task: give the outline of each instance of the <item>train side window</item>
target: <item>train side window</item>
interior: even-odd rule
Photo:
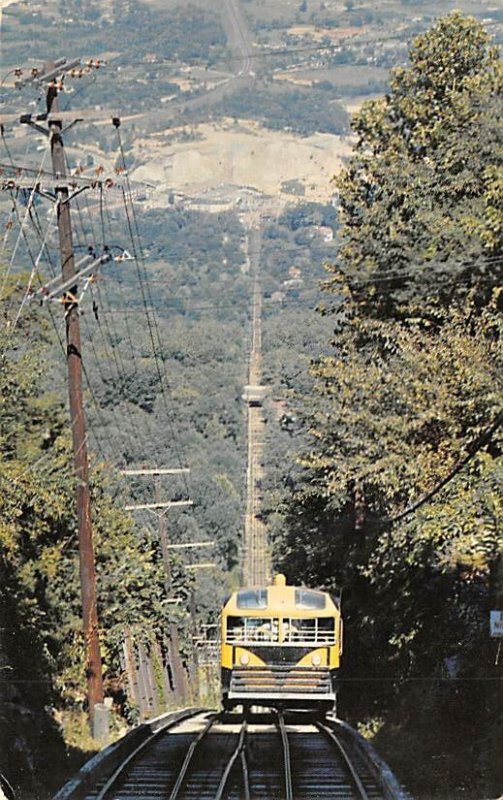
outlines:
[[[237,607],[241,609],[265,609],[267,606],[267,589],[247,589],[245,590],[238,591],[237,596]]]

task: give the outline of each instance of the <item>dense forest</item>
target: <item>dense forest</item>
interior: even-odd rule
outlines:
[[[489,638],[489,610],[501,606],[503,588],[501,523],[502,447],[501,281],[502,263],[501,61],[481,26],[469,19],[452,14],[412,43],[409,67],[392,72],[389,95],[364,105],[353,124],[357,138],[353,158],[338,180],[342,229],[337,260],[331,266],[321,313],[333,323],[332,349],[313,359],[310,391],[292,392],[283,428],[277,459],[272,458],[269,479],[270,524],[277,540],[276,562],[294,581],[343,589],[347,643],[341,693],[344,712],[372,730],[376,744],[415,791],[430,797],[441,787],[447,797],[497,792],[501,785],[501,670],[496,641]],[[296,453],[298,463],[285,474],[281,465]]]
[[[239,580],[246,466],[244,386],[250,333],[250,279],[246,230],[234,213],[210,214],[173,208],[152,210],[137,217],[139,240],[128,241],[125,211],[104,200],[102,228],[78,199],[74,208],[74,244],[77,253],[104,240],[130,247],[142,241],[137,260],[111,263],[88,289],[81,302],[85,389],[90,444],[100,620],[106,694],[114,698],[114,734],[138,719],[138,709],[125,697],[122,652],[125,629],[139,642],[163,637],[171,621],[179,628],[183,658],[188,667],[192,652],[191,593],[196,590],[196,625],[215,623],[223,597]],[[48,790],[54,789],[95,744],[86,733],[84,652],[81,630],[70,435],[65,408],[65,365],[59,308],[26,301],[27,273],[3,270],[2,399],[1,455],[2,627],[0,642],[3,669],[1,727],[8,775],[28,797],[34,796],[49,756],[62,766],[42,779]],[[282,340],[284,356],[308,363],[313,344],[312,330],[295,343],[295,353],[285,343],[320,296],[317,281],[334,246],[319,235],[319,225],[335,225],[333,208],[315,204],[297,206],[266,225],[263,238],[264,314],[276,323],[276,353]],[[122,508],[129,502],[153,502],[155,487],[147,479],[126,480],[117,473],[118,466],[190,466],[190,476],[165,479],[160,487],[163,500],[192,499],[193,508],[170,510],[167,527],[172,542],[211,540],[216,544],[202,558],[216,563],[208,575],[190,573],[191,557],[172,556],[173,594],[179,604],[167,604],[156,518],[144,513],[126,514]],[[30,245],[36,246],[36,234],[29,232],[28,241],[19,244],[22,259],[29,261]],[[304,276],[291,288],[287,287],[292,266]],[[6,733],[14,725],[18,733],[13,754]],[[318,320],[319,341],[330,334],[325,320]],[[55,231],[51,231],[47,244],[57,246]]]

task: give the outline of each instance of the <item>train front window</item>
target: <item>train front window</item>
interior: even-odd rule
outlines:
[[[326,596],[324,593],[316,591],[304,589],[295,589],[295,604],[297,608],[313,610],[323,610],[326,606]]]
[[[288,618],[284,618],[282,622],[282,641],[284,644],[323,645],[332,645],[336,643],[335,622],[334,618],[316,618],[310,619]]]
[[[246,589],[238,591],[237,596],[237,607],[240,609],[265,609],[267,606],[267,589]]]
[[[232,644],[247,644],[261,642],[279,642],[279,619],[254,617],[246,617],[228,616],[226,623],[226,642]]]

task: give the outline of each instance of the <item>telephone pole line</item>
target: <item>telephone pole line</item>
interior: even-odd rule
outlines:
[[[180,703],[184,704],[188,699],[190,692],[187,682],[187,678],[180,654],[180,644],[177,626],[171,621],[168,626],[168,632],[169,638],[168,643],[175,695]],[[164,579],[166,595],[169,597],[172,590],[172,579],[169,549],[169,541],[167,528],[166,515],[162,512],[159,516],[159,538],[162,558],[164,569]],[[158,475],[155,475],[154,480],[155,493],[157,504],[161,503],[161,489]]]
[[[63,128],[69,114],[60,110],[58,95],[66,73],[75,74],[75,69],[81,65],[80,58],[69,61],[63,59],[46,61],[42,68],[32,68],[27,76],[15,82],[18,89],[31,83],[46,88],[46,114],[22,114],[20,121],[48,137],[51,151],[53,195],[41,190],[39,181],[31,189],[55,201],[61,263],[61,280],[52,280],[41,295],[41,299],[50,300],[60,295],[65,313],[69,403],[73,451],[79,555],[79,561],[86,671],[88,709],[92,734],[97,738],[107,739],[106,712],[103,705],[104,694],[98,626],[96,576],[94,556],[87,443],[82,384],[82,358],[77,285],[82,275],[111,260],[109,252],[96,259],[92,254],[75,264],[70,207],[72,197],[92,184],[84,183],[72,193],[66,171],[63,133],[79,121],[77,113]],[[100,62],[91,62],[77,71],[78,78],[88,69],[99,67]],[[23,74],[21,69],[15,73]]]
[[[96,578],[93,542],[87,444],[82,385],[82,353],[78,305],[75,301],[77,290],[76,284],[63,298],[65,314],[69,400],[73,449],[74,469],[76,481],[76,502],[79,548],[80,577],[84,634],[86,650],[86,670],[89,712],[93,727],[96,705],[103,703],[103,679],[98,627]],[[56,181],[57,198],[57,219],[63,284],[76,276],[72,234],[69,191],[66,182],[66,168],[62,132],[63,122],[52,118],[49,126],[53,175]],[[60,110],[56,82],[52,79],[47,89],[47,111],[55,116]],[[44,64],[44,72],[51,73],[55,68],[54,61]]]
[[[162,500],[160,477],[165,476],[186,474],[190,472],[189,468],[145,468],[139,469],[129,469],[121,470],[121,474],[127,477],[135,477],[144,476],[153,478],[155,502],[151,503],[138,503],[125,505],[125,510],[132,511],[149,511],[158,517],[158,532],[160,548],[164,571],[164,587],[168,599],[172,592],[172,578],[170,556],[169,550],[177,546],[170,544],[166,518],[167,511],[173,507],[185,507],[193,505],[193,501],[189,499],[166,501]],[[182,705],[190,699],[191,690],[180,652],[180,640],[177,625],[171,621],[168,625],[168,638],[167,642],[172,681],[176,701]],[[214,542],[204,542],[202,543],[187,543],[184,547],[208,546]]]

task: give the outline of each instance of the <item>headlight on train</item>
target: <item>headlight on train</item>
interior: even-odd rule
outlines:
[[[249,662],[250,658],[248,654],[246,653],[241,654],[239,661],[240,660],[241,665],[246,666]]]
[[[321,663],[321,659],[320,655],[316,654],[315,654],[311,656],[311,661],[314,667],[315,666],[319,666]]]

